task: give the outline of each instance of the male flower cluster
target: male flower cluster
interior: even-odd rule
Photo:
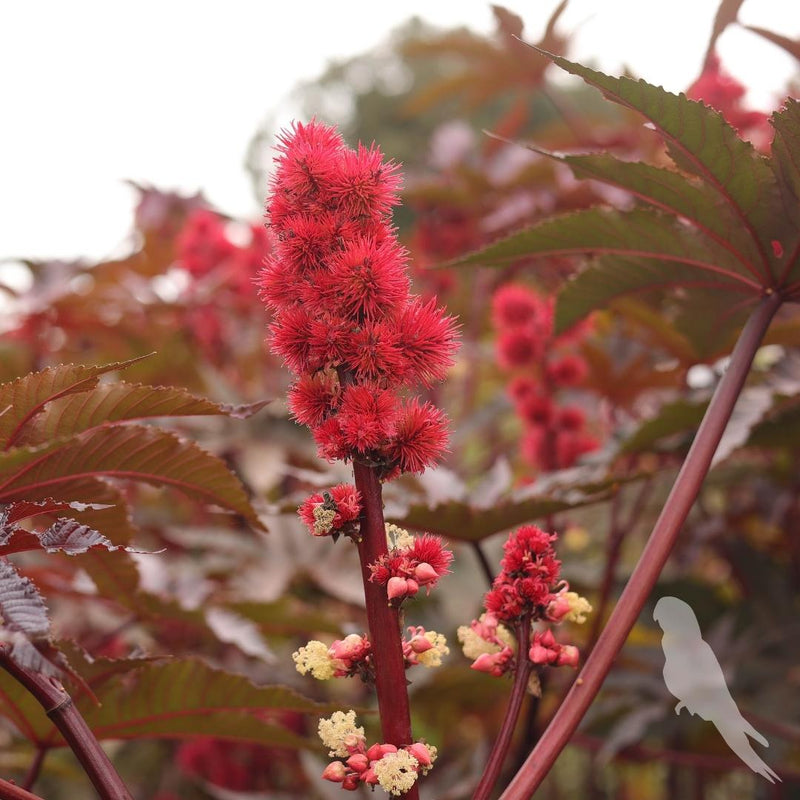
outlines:
[[[356,726],[355,711],[343,712],[338,711],[330,719],[320,719],[318,731],[323,744],[328,747],[331,756],[338,756],[346,761],[336,760],[330,763],[323,772],[322,777],[330,781],[340,783],[345,790],[356,791],[361,783],[372,787],[379,785],[390,794],[398,796],[407,792],[412,788],[420,774],[425,775],[431,768],[437,756],[437,749],[421,741],[399,748],[390,744],[374,744],[367,749],[363,727]]]
[[[313,640],[293,653],[292,657],[298,672],[302,675],[308,674],[319,680],[328,680],[332,678],[358,676],[365,682],[374,682],[374,668],[371,644],[367,635],[351,634],[342,639],[334,641],[329,647],[320,641]],[[450,654],[445,637],[435,631],[427,631],[421,626],[408,627],[408,638],[403,640],[402,646],[406,668],[419,665],[429,668],[441,666],[443,656]]]
[[[504,557],[501,562],[502,569],[485,598],[486,613],[468,626],[462,626],[457,630],[464,654],[473,660],[472,668],[498,677],[516,668],[517,644],[509,627],[540,622],[556,624],[566,621],[582,623],[592,608],[586,599],[569,590],[567,583],[560,578],[560,563],[551,544],[557,537],[531,525],[525,525],[512,534],[504,546]],[[527,657],[532,663],[542,666],[577,666],[579,654],[576,646],[559,644],[550,629],[532,631]]]
[[[523,455],[530,464],[546,471],[569,467],[583,454],[597,448],[597,441],[585,433],[585,413],[576,405],[561,405],[557,402],[560,392],[579,386],[586,377],[587,365],[581,357],[567,348],[585,332],[585,326],[572,331],[569,335],[553,338],[553,304],[521,284],[508,284],[495,291],[492,307],[493,322],[498,331],[497,346],[498,360],[501,366],[517,373],[509,384],[509,394],[526,428],[521,448]]]
[[[405,599],[416,595],[422,586],[429,592],[443,575],[448,574],[453,557],[452,552],[446,549],[441,538],[430,534],[414,537],[402,530],[395,528],[402,535],[394,540],[387,554],[382,556],[370,566],[370,581],[386,586],[388,599],[392,605],[399,606]]]
[[[389,218],[400,182],[397,165],[385,162],[377,146],[349,149],[335,129],[313,121],[282,133],[267,214],[276,245],[259,277],[260,293],[275,315],[270,330],[272,348],[298,377],[289,394],[289,406],[296,420],[311,427],[321,457],[331,460],[356,459],[380,468],[383,477],[393,477],[401,472],[419,473],[436,461],[448,442],[446,416],[432,404],[400,395],[419,383],[428,386],[444,377],[455,350],[455,323],[432,301],[426,302],[410,294],[405,251],[398,243]]]

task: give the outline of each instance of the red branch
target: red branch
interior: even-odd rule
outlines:
[[[375,683],[384,742],[400,747],[412,743],[409,701],[406,686],[405,664],[402,647],[400,612],[389,605],[385,587],[370,581],[370,565],[388,552],[383,512],[382,489],[376,471],[371,467],[353,462],[355,484],[362,497],[360,528],[361,540],[358,545],[364,588],[370,640],[375,668]],[[417,784],[403,796],[407,800],[418,800]]]
[[[732,353],[729,365],[713,396],[690,450],[644,550],[605,628],[581,673],[535,748],[503,794],[500,800],[527,800],[540,784],[571,737],[597,693],[645,604],[675,544],[681,528],[696,498],[749,371],[752,361],[772,318],[783,301],[779,294],[773,293],[764,297],[749,319]]]
[[[39,796],[34,794],[7,780],[0,779],[0,800],[44,800]]]
[[[473,796],[472,800],[487,800],[496,782],[506,757],[526,693],[531,672],[533,666],[528,656],[530,645],[530,615],[525,615],[517,628],[516,635],[518,647],[517,652],[517,660],[512,691],[501,728],[491,752],[482,776]]]
[[[14,661],[5,647],[0,647],[0,666],[25,687],[43,707],[48,716],[67,742],[100,796],[101,800],[134,800],[102,748],[63,686],[56,680],[21,666]],[[15,795],[21,799],[26,795]]]

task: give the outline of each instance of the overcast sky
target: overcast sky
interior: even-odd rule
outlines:
[[[439,26],[467,25],[484,33],[493,29],[490,5],[482,0],[378,2],[335,1],[278,3],[267,0],[229,0],[225,4],[200,0],[69,0],[0,2],[0,256],[101,258],[120,246],[130,228],[133,191],[123,183],[125,178],[188,192],[202,189],[213,204],[230,214],[255,217],[260,213],[243,166],[248,143],[259,122],[279,109],[287,114],[292,87],[321,73],[330,59],[354,55],[379,43],[389,31],[414,13]],[[616,74],[626,65],[648,80],[679,92],[696,76],[718,0],[571,0],[560,29],[575,32],[571,56]],[[796,69],[792,59],[747,31],[730,31],[719,43],[724,63],[755,90],[751,101],[768,109]],[[795,37],[800,36],[800,0],[745,0],[741,19]],[[505,5],[523,16],[529,37],[535,41],[557,0],[510,0]]]

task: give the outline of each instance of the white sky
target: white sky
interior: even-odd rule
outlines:
[[[320,74],[330,59],[357,54],[379,43],[391,29],[413,14],[440,25],[466,25],[486,33],[493,29],[490,5],[483,0],[409,0],[393,3],[329,0],[325,2],[271,2],[267,0],[139,0],[135,3],[118,0],[0,0],[0,257],[103,257],[119,246],[130,229],[134,192],[122,182],[127,178],[166,189],[203,190],[212,203],[227,213],[256,218],[260,213],[243,166],[248,143],[259,122],[277,109],[287,109],[293,85]],[[572,0],[559,27],[576,33],[570,55],[616,75],[626,65],[642,77],[674,91],[684,90],[697,74],[718,0]],[[756,90],[751,98],[758,107],[768,108],[795,72],[795,63],[784,53],[749,32],[728,31],[718,46],[726,67]],[[800,37],[800,0],[746,0],[741,15],[742,21]],[[506,6],[523,16],[530,41],[536,39],[558,0],[508,0]]]

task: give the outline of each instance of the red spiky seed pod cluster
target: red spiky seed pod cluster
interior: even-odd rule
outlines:
[[[582,385],[587,373],[587,366],[583,358],[574,351],[575,344],[589,331],[586,324],[560,337],[555,337],[553,331],[553,303],[520,284],[506,284],[495,292],[492,305],[492,320],[498,332],[496,345],[499,365],[514,374],[508,385],[508,391],[517,412],[525,427],[521,448],[523,457],[533,466],[545,471],[571,467],[582,455],[598,448],[599,442],[586,432],[586,416],[581,407],[564,403],[564,394]]]
[[[289,395],[289,406],[297,421],[311,428],[321,457],[331,460],[357,459],[379,468],[383,477],[392,477],[402,472],[421,472],[436,462],[447,444],[447,420],[434,405],[404,396],[411,386],[429,386],[444,377],[456,350],[455,324],[433,300],[425,302],[410,293],[405,251],[398,242],[389,217],[401,182],[397,165],[385,161],[377,146],[348,148],[334,128],[314,122],[297,124],[281,135],[266,213],[276,245],[258,279],[261,297],[272,311],[271,346],[298,378]]]

